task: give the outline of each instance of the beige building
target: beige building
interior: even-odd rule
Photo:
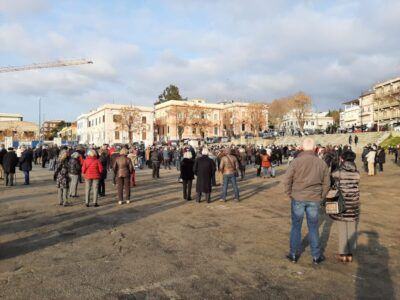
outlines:
[[[53,131],[60,123],[64,122],[66,126],[70,126],[71,124],[72,123],[68,123],[63,120],[46,120],[48,121],[44,121],[40,130],[40,134],[42,139],[52,139],[53,137]]]
[[[133,106],[117,104],[105,104],[85,114],[80,115],[77,119],[77,141],[81,144],[94,144],[97,146],[104,144],[114,144],[118,143],[125,144],[131,142],[139,142],[143,141],[146,145],[151,145],[154,139],[153,134],[154,130],[153,123],[153,107]],[[131,119],[129,124],[121,120]]]
[[[374,101],[374,119],[379,128],[386,126],[391,127],[400,124],[400,77],[398,77],[375,85],[373,88],[375,94]]]
[[[360,125],[368,129],[373,127],[374,125],[374,100],[375,94],[373,91],[369,91],[364,93],[359,97],[360,115]]]
[[[61,129],[58,133],[58,137],[59,137],[64,141],[76,141],[77,137],[77,126],[76,122],[72,122],[70,126],[67,126]]]
[[[353,129],[358,128],[361,126],[361,112],[360,103],[359,99],[354,99],[343,103],[344,105],[344,109],[340,117],[341,117],[341,123],[340,121],[341,126],[341,130]]]
[[[208,103],[202,99],[191,99],[189,100],[171,100],[161,103],[155,104],[154,112],[155,124],[155,134],[156,140],[163,140],[163,141],[183,139],[192,139],[208,137],[215,137],[237,135],[259,131],[266,129],[268,124],[268,111],[266,106],[242,102],[228,101],[217,103]]]
[[[31,141],[37,138],[38,129],[38,125],[36,123],[23,121],[0,121],[0,142],[4,141],[4,137],[11,137],[15,140],[20,141]]]
[[[305,114],[304,121],[303,131],[325,131],[329,126],[334,124],[333,118],[327,116],[328,112],[313,112],[311,111]],[[295,132],[300,131],[300,126],[297,118],[294,111],[290,111],[290,112],[284,115],[283,120],[280,127],[280,132],[285,132],[290,134]]]
[[[0,114],[0,122],[7,121],[23,121],[23,116],[20,114],[1,113]]]

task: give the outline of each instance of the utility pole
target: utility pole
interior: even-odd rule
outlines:
[[[41,98],[39,98],[38,101],[38,107],[39,111],[38,109],[39,117],[38,119],[39,123],[38,136],[39,142],[41,139],[40,135],[41,133]]]

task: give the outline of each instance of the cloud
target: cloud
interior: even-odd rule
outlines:
[[[11,16],[17,16],[35,13],[41,13],[47,11],[50,7],[50,3],[45,0],[2,0],[0,3],[0,14]]]

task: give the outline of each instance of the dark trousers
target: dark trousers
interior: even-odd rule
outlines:
[[[165,169],[167,169],[167,166],[169,170],[171,170],[170,161],[169,159],[165,159],[163,160],[164,168]]]
[[[29,171],[23,171],[24,175],[24,183],[25,185],[29,185],[29,180],[30,182],[29,178],[30,179],[29,175]]]
[[[10,173],[6,172],[5,175],[5,185],[8,186],[13,186],[14,184],[14,177],[15,173]]]
[[[368,172],[368,162],[366,160],[363,162],[364,170],[367,174]]]
[[[100,196],[105,196],[105,179],[100,179],[99,182],[98,192]]]
[[[154,178],[158,177],[157,178],[161,177],[159,175],[160,166],[160,163],[157,161],[152,161],[152,177]]]
[[[47,160],[47,159],[43,157],[42,160],[42,168],[45,168]]]
[[[256,176],[259,177],[261,176],[261,167],[259,168],[257,168],[257,172]]]
[[[383,172],[383,163],[378,163],[379,167],[379,171],[382,172]]]
[[[205,195],[206,201],[209,202],[210,202],[211,193],[204,193]],[[200,192],[198,192],[197,195],[197,202],[201,202],[202,193]]]
[[[117,177],[116,180],[118,197],[118,201],[123,201],[123,195],[125,192],[125,198],[126,200],[130,200],[130,176],[126,177]]]
[[[191,198],[192,181],[193,180],[184,180],[182,181],[183,185],[183,198],[186,200],[190,200]]]

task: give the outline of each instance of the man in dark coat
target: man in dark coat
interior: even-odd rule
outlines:
[[[24,173],[24,185],[29,185],[29,173],[32,169],[32,166],[33,154],[31,150],[26,148],[27,147],[22,147],[23,151],[20,158],[19,162],[19,166],[20,170]]]
[[[4,155],[3,160],[3,164],[5,176],[5,185],[8,186],[13,186],[14,184],[14,176],[16,167],[18,163],[18,158],[13,148],[8,148],[8,152]]]
[[[0,147],[0,179],[4,179],[4,175],[3,160],[4,156],[7,152],[7,150],[5,148],[4,144],[1,144]]]
[[[379,146],[378,149],[376,160],[377,164],[378,163],[380,173],[381,172],[383,172],[383,165],[385,162],[386,158],[385,149]]]
[[[48,160],[49,154],[47,147],[43,147],[41,155],[42,159],[42,168],[45,168],[46,164]]]
[[[197,177],[196,186],[197,198],[196,202],[201,202],[202,193],[204,193],[208,204],[210,202],[210,198],[212,187],[212,175],[215,171],[215,165],[212,159],[208,157],[208,149],[204,148],[202,151],[202,156],[196,159],[194,167],[194,173]]]

